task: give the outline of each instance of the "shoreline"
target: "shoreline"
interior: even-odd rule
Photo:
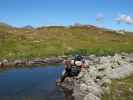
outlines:
[[[52,57],[41,59],[42,58],[37,58],[30,60],[25,60],[27,59],[23,60],[19,59],[12,61],[8,61],[10,60],[5,59],[1,61],[0,62],[0,68],[5,68],[19,66],[28,66],[35,65],[39,65],[43,64],[41,65],[54,64],[61,64],[63,61],[64,60],[68,58],[69,57],[64,56],[60,56],[58,57]]]
[[[6,59],[0,60],[0,68],[2,68],[14,66],[23,66],[23,65],[27,66],[41,64],[45,64],[43,65],[48,64],[61,64],[64,60],[69,59],[73,59],[73,56],[71,55],[67,55],[69,56],[63,55],[65,56],[55,56],[44,58],[35,58],[28,60],[30,59],[18,59],[14,60]],[[90,60],[94,58],[92,57],[107,57],[107,55],[106,56],[96,56],[95,54],[91,54],[87,56],[83,56],[85,59]],[[120,53],[115,53],[114,55],[118,54],[121,55],[133,55],[133,53],[127,53],[124,52]],[[113,57],[113,55],[108,55],[109,56]]]

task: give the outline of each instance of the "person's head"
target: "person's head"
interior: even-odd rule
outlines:
[[[78,54],[76,54],[74,58],[74,60],[79,61],[80,61],[84,58],[80,55]]]

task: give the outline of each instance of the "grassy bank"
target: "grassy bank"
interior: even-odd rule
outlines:
[[[133,100],[133,83],[132,85],[133,81],[133,77],[132,76],[125,79],[119,80],[113,80],[111,85],[110,86],[111,92],[110,93],[106,93],[103,97],[102,100]]]
[[[110,31],[105,29],[101,29],[94,27],[68,27],[70,28],[64,27],[44,27],[36,29],[22,29],[14,28],[0,27],[0,59],[23,59],[25,58],[30,59],[36,57],[40,57],[40,58],[52,56],[65,55],[79,53],[86,55],[92,54],[103,55],[112,54],[116,52],[133,52],[133,37],[132,33],[124,33],[127,35],[122,35],[117,33],[114,31]]]

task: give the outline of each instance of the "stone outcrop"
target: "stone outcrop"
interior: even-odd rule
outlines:
[[[99,57],[97,57],[93,55],[86,57],[87,59],[88,64],[89,62],[89,67],[81,71],[78,77],[75,78],[77,79],[71,79],[71,81],[65,80],[64,85],[65,83],[64,87],[68,87],[73,90],[73,94],[72,95],[74,96],[75,100],[100,100],[101,96],[104,95],[105,92],[110,92],[110,88],[107,86],[112,83],[111,82],[112,79],[121,79],[126,77],[132,74],[133,74],[133,56],[132,54],[128,54],[122,53],[124,54],[116,54],[113,56],[109,56],[103,57],[105,56]],[[72,83],[73,83],[73,85],[69,84]]]

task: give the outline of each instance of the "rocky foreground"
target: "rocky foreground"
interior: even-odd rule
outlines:
[[[81,72],[77,78],[69,79],[68,77],[62,85],[63,87],[68,89],[73,90],[73,94],[72,95],[74,96],[75,100],[101,100],[101,98],[104,94],[105,93],[110,93],[111,91],[109,87],[109,83],[110,85],[112,81],[110,80],[115,79],[122,79],[127,77],[133,74],[133,54],[128,54],[122,53],[124,54],[116,54],[113,56],[109,56],[97,57],[93,55],[86,57],[87,61],[88,64],[89,62],[89,67],[81,71]]]

